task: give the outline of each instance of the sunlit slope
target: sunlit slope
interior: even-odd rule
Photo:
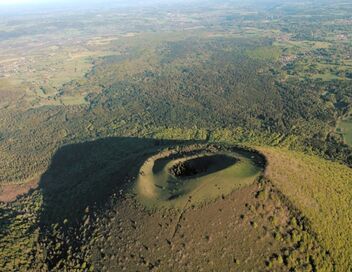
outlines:
[[[336,271],[349,271],[352,267],[352,233],[351,229],[352,223],[352,169],[337,163],[331,162],[312,156],[305,155],[301,153],[274,148],[259,148],[267,157],[268,163],[266,174],[279,189],[285,195],[294,203],[309,220],[314,231],[324,246],[331,254],[336,264]]]

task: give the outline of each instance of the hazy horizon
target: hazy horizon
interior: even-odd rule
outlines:
[[[80,0],[73,1],[65,0],[15,0],[11,1],[7,0],[0,0],[0,5],[7,6],[19,6],[42,5],[58,5],[63,4],[67,5],[68,4],[72,5],[81,4],[85,4],[89,5],[94,4],[109,4],[113,5],[118,4],[128,5],[130,4],[159,3],[168,3],[173,2],[171,3],[180,2],[185,2],[185,0],[143,0],[145,1],[139,0],[133,0],[129,1],[123,0],[116,0],[118,1],[108,0],[103,1],[91,0],[86,1]],[[194,2],[192,1],[186,1],[189,2]]]
[[[25,13],[31,14],[32,13],[71,10],[69,11],[80,10],[82,11],[87,10],[96,10],[111,9],[120,8],[137,7],[160,6],[167,6],[177,4],[191,4],[197,2],[206,3],[210,1],[191,0],[189,1],[183,0],[132,0],[128,1],[124,0],[116,0],[118,1],[106,0],[101,1],[93,0],[85,0],[87,1],[79,0],[74,1],[64,0],[18,0],[12,1],[4,0],[0,0],[0,14],[9,15],[17,15]]]

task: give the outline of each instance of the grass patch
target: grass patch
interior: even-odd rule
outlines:
[[[352,146],[352,119],[345,119],[347,120],[342,120],[338,123],[338,127],[337,127],[341,132],[341,133],[343,136],[345,143],[351,146]]]
[[[336,264],[336,271],[349,271],[351,268],[352,244],[351,237],[352,213],[351,209],[352,189],[352,170],[346,166],[324,160],[314,156],[309,156],[301,153],[275,148],[259,148],[267,156],[269,164],[267,169],[266,174],[272,181],[302,212],[309,220],[314,231],[317,235],[318,239],[330,253]]]
[[[280,58],[281,54],[281,52],[279,48],[277,47],[262,47],[252,50],[247,50],[247,55],[252,58],[262,60],[271,60],[276,61]]]

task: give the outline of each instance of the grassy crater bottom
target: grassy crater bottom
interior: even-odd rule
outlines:
[[[203,146],[197,145],[165,150],[151,157],[142,165],[136,185],[134,189],[140,201],[147,206],[154,207],[166,206],[167,207],[184,207],[187,203],[198,204],[211,201],[217,198],[228,194],[235,190],[243,187],[252,184],[264,169],[264,158],[255,152],[239,148],[210,145]]]

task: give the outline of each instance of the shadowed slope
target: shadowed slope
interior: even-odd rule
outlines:
[[[104,210],[111,197],[123,198],[128,190],[133,179],[137,174],[139,168],[146,158],[156,152],[162,146],[167,146],[178,142],[165,141],[161,142],[149,139],[127,138],[107,138],[101,140],[65,146],[59,149],[53,157],[50,167],[42,177],[39,184],[40,189],[43,195],[43,208],[40,216],[41,238],[44,248],[47,248],[47,262],[50,269],[55,267],[64,260],[70,257],[70,252],[76,252],[77,263],[85,259],[86,252],[82,246],[90,239],[91,229],[90,222]]]

